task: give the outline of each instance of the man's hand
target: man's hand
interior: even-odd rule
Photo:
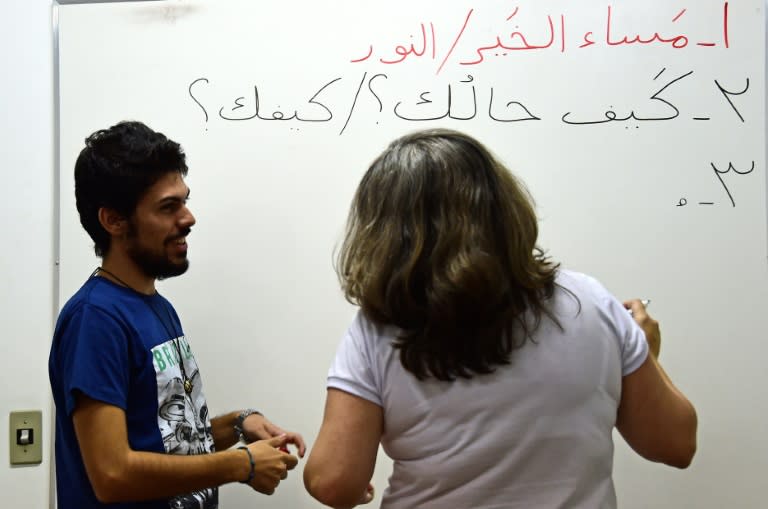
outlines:
[[[253,442],[247,445],[254,462],[254,477],[249,484],[253,489],[267,495],[273,494],[279,483],[287,477],[288,471],[294,468],[298,462],[298,458],[279,449],[285,446],[289,440],[287,434],[267,440],[261,440]]]
[[[375,490],[373,484],[369,483],[365,491],[361,500],[360,504],[365,504],[370,503],[373,499],[375,494]]]
[[[243,421],[243,430],[245,435],[248,440],[267,440],[276,437],[285,436],[285,442],[280,446],[283,452],[289,452],[286,446],[288,444],[294,444],[297,448],[298,456],[303,458],[306,451],[306,446],[304,440],[300,434],[286,431],[272,423],[261,414],[251,414]]]
[[[370,482],[358,503],[356,505],[366,504],[370,503],[373,499],[375,495],[375,490],[373,485]],[[333,509],[352,509],[347,507],[337,507]]]

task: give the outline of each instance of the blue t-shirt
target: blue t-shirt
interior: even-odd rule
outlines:
[[[101,277],[91,277],[67,303],[59,315],[49,356],[49,375],[56,408],[56,478],[59,509],[121,508],[182,509],[191,508],[214,509],[218,507],[218,490],[213,488],[164,500],[121,504],[103,504],[97,500],[86,473],[72,422],[77,393],[125,410],[129,444],[132,450],[185,455],[211,453],[214,449],[210,420],[197,364],[182,330],[178,316],[169,302],[159,294],[146,296]],[[180,365],[182,361],[187,376],[194,383],[191,394],[185,393]]]

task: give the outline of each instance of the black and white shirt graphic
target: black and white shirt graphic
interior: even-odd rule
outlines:
[[[158,386],[158,424],[166,452],[170,454],[185,455],[207,454],[215,451],[211,429],[210,418],[207,405],[202,389],[202,383],[197,364],[185,337],[181,336],[176,340],[170,340],[157,346],[152,349]],[[174,497],[169,500],[169,509],[218,509],[218,488],[210,488],[204,490]],[[192,393],[186,394],[179,362],[184,364],[185,371],[193,383]]]

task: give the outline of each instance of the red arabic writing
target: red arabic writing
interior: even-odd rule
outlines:
[[[467,12],[459,29],[454,31],[455,35],[449,48],[441,58],[435,74],[439,74],[455,53],[467,55],[458,59],[458,64],[468,66],[480,64],[492,56],[506,56],[521,51],[543,50],[555,48],[564,54],[573,44],[566,33],[567,19],[565,14],[553,15],[548,13],[536,33],[532,27],[527,36],[517,25],[510,33],[497,35],[491,40],[475,47],[468,47],[466,33],[472,29],[470,22],[475,11],[472,7]],[[576,45],[577,49],[592,47],[610,47],[644,46],[667,47],[678,51],[691,45],[691,37],[681,32],[666,34],[656,31],[651,34],[619,34],[616,28],[614,6],[608,5],[606,11],[603,44],[596,37],[594,31],[585,31]],[[401,63],[407,59],[430,58],[436,61],[441,53],[439,46],[438,30],[434,22],[420,22],[417,37],[410,36],[412,43],[395,45],[392,53],[377,57],[373,44],[369,45],[365,56],[350,59],[350,63],[361,63],[376,57],[379,63],[389,65]],[[714,47],[720,45],[730,49],[729,22],[729,1],[724,1],[722,8],[722,33],[719,43],[710,39],[696,41],[695,45],[703,47]],[[674,28],[688,13],[688,9],[684,8],[671,15],[670,27]],[[517,22],[516,16],[521,12],[518,6],[506,17],[505,22]]]

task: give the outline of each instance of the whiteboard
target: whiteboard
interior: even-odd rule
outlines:
[[[186,0],[59,6],[60,192],[60,297],[63,304],[98,263],[74,210],[72,167],[86,135],[125,119],[138,119],[181,143],[188,153],[191,208],[198,221],[189,238],[190,272],[161,283],[159,289],[174,302],[200,363],[209,404],[214,413],[247,406],[259,408],[274,421],[314,441],[322,417],[327,367],[355,309],[343,300],[331,265],[354,190],[367,165],[395,137],[425,127],[449,127],[477,136],[529,185],[541,220],[541,244],[562,266],[594,275],[620,298],[650,298],[663,332],[662,364],[699,410],[699,451],[690,470],[678,471],[639,459],[616,436],[615,479],[621,508],[764,508],[762,487],[768,466],[768,398],[764,398],[768,291],[766,220],[765,93],[765,4],[760,0],[634,1],[417,1],[257,2],[242,0]],[[267,502],[238,485],[222,489],[222,507],[249,507],[257,502],[288,509],[319,506],[303,491],[300,466]],[[374,482],[383,491],[391,465],[381,452]]]

